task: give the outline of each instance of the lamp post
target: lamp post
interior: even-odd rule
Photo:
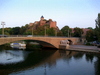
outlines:
[[[69,28],[68,30],[68,38],[69,36]]]
[[[32,37],[33,35],[33,26],[32,28]]]
[[[55,36],[57,36],[57,29],[55,29]]]
[[[5,22],[1,22],[2,28],[2,34],[4,38],[4,28]]]
[[[45,37],[46,35],[46,25],[45,27]]]

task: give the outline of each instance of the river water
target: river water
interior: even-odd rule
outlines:
[[[4,49],[0,49],[0,75],[100,75],[100,54],[98,53],[91,53],[79,52],[73,51],[57,50],[30,50],[32,51],[28,50],[10,49],[6,50]]]

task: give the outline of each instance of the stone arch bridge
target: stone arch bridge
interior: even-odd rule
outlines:
[[[6,37],[4,38],[0,38],[0,45],[3,45],[4,44],[13,42],[23,40],[34,40],[41,44],[43,47],[50,47],[55,48],[59,48],[59,47],[61,40],[69,40],[71,44],[76,44],[80,42],[80,38],[70,37],[71,38],[65,37]]]

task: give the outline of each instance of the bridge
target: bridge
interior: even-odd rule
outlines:
[[[0,38],[0,45],[3,45],[4,44],[13,42],[23,40],[33,40],[39,43],[44,47],[50,47],[55,48],[59,48],[60,42],[63,40],[69,40],[70,42],[70,44],[76,44],[80,42],[80,38],[70,37],[2,37],[4,38]]]

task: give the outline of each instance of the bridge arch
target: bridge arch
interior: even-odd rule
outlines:
[[[63,37],[9,37],[5,38],[0,38],[0,45],[13,42],[15,41],[24,40],[36,40],[43,43],[40,43],[44,46],[48,46],[47,45],[52,48],[59,48],[60,42],[62,40],[69,40],[70,42],[70,44],[77,44],[79,42],[79,38],[69,38],[65,37],[67,38]]]
[[[36,42],[43,46],[44,47],[56,48],[53,44],[45,41],[39,40],[34,40],[28,39],[24,41],[28,41],[27,40],[32,42]]]

